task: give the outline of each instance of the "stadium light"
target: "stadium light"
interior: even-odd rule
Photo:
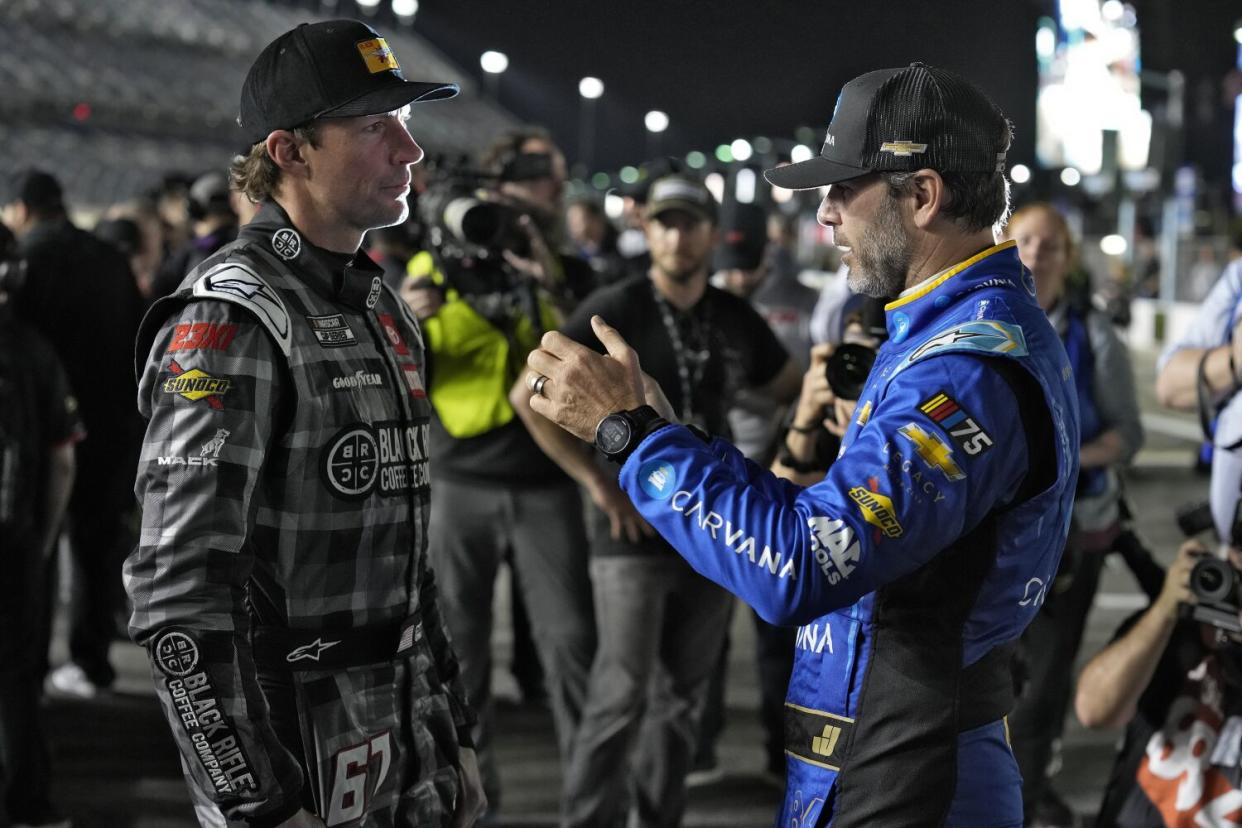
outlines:
[[[507,70],[509,62],[507,57],[503,52],[489,50],[482,53],[480,60],[480,65],[483,70],[490,74],[500,74]]]
[[[653,110],[646,113],[644,120],[645,126],[647,130],[653,133],[660,133],[666,130],[669,125],[669,118],[667,114],[658,110]]]
[[[356,0],[358,6],[362,7],[364,9],[375,9],[379,4],[380,0]]]
[[[1024,184],[1030,181],[1031,176],[1031,172],[1030,168],[1022,164],[1015,164],[1010,171],[1010,177],[1013,182],[1017,184]]]
[[[394,14],[399,18],[407,22],[413,18],[417,13],[419,9],[419,0],[392,0],[391,7]]]
[[[1100,250],[1107,255],[1114,256],[1120,256],[1124,254],[1128,246],[1126,240],[1123,236],[1116,234],[1109,234],[1100,239]]]
[[[798,163],[809,160],[813,157],[814,153],[812,148],[804,144],[799,144],[792,149],[791,154],[791,162]]]
[[[1060,179],[1063,184],[1070,187],[1077,186],[1081,181],[1081,173],[1076,169],[1072,167],[1067,167],[1060,173]]]
[[[757,177],[754,170],[747,167],[739,170],[735,178],[734,187],[735,200],[739,203],[748,204],[753,203],[755,198]]]
[[[735,140],[731,143],[730,148],[734,160],[739,161],[746,161],[753,155],[753,149],[749,141],[740,138]]]
[[[604,92],[604,85],[602,81],[595,77],[588,76],[581,79],[579,83],[579,92],[582,97],[591,100],[601,97]]]

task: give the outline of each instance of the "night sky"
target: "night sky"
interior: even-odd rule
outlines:
[[[479,79],[478,55],[487,48],[504,51],[511,63],[500,84],[500,102],[522,119],[550,127],[572,162],[578,157],[580,109],[577,83],[584,74],[602,78],[607,90],[597,104],[593,169],[613,169],[643,160],[656,152],[681,156],[693,148],[708,152],[739,137],[794,138],[798,127],[812,127],[817,150],[841,84],[864,71],[921,60],[960,73],[982,87],[1016,124],[1010,163],[1033,161],[1036,72],[1034,37],[1037,19],[1052,8],[1051,0],[963,0],[952,2],[843,3],[836,0],[755,2],[690,0],[594,2],[559,0],[423,0],[413,28]],[[1236,0],[1142,0],[1136,4],[1143,33],[1144,69],[1186,71],[1193,104],[1186,151],[1213,168],[1228,164],[1228,112],[1219,93],[1220,79],[1234,66],[1233,20],[1242,17],[1242,4]],[[642,122],[648,109],[662,109],[671,117],[670,129],[652,147]]]

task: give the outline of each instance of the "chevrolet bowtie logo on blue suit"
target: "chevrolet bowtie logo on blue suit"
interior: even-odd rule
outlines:
[[[775,624],[808,626],[815,634],[798,636],[799,650],[786,704],[787,793],[777,825],[875,826],[880,825],[1022,826],[1020,777],[1008,743],[1004,718],[1013,703],[1010,661],[1013,645],[1040,607],[1026,587],[1053,579],[1068,529],[1078,471],[1079,421],[1073,378],[1063,345],[1039,308],[1012,242],[993,247],[910,290],[887,307],[890,340],[881,348],[839,457],[822,483],[805,489],[777,479],[719,439],[707,446],[686,429],[668,426],[645,440],[622,468],[621,482],[647,520],[700,572],[730,589]]]

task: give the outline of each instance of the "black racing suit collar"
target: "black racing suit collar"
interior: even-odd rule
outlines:
[[[307,242],[278,203],[269,200],[263,202],[253,220],[240,230],[239,237],[262,248],[288,264],[311,289],[331,300],[361,310],[372,308],[379,298],[383,272],[366,254],[344,254],[326,250]]]

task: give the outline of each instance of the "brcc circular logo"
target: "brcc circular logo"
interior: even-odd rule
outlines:
[[[198,665],[200,656],[197,644],[191,636],[181,631],[169,631],[159,637],[154,646],[154,655],[157,666],[169,677],[183,678],[193,673]]]
[[[276,231],[272,236],[271,243],[273,250],[283,259],[287,261],[294,259],[300,254],[302,244],[299,234],[290,228],[283,228]]]
[[[337,434],[329,444],[325,452],[322,470],[327,484],[337,495],[347,498],[361,498],[369,494],[376,484],[379,467],[379,458],[377,440],[371,428],[362,425],[348,427]]]
[[[655,499],[666,499],[673,494],[675,487],[675,471],[672,465],[666,461],[652,460],[640,467],[639,474],[639,484],[643,492]]]

